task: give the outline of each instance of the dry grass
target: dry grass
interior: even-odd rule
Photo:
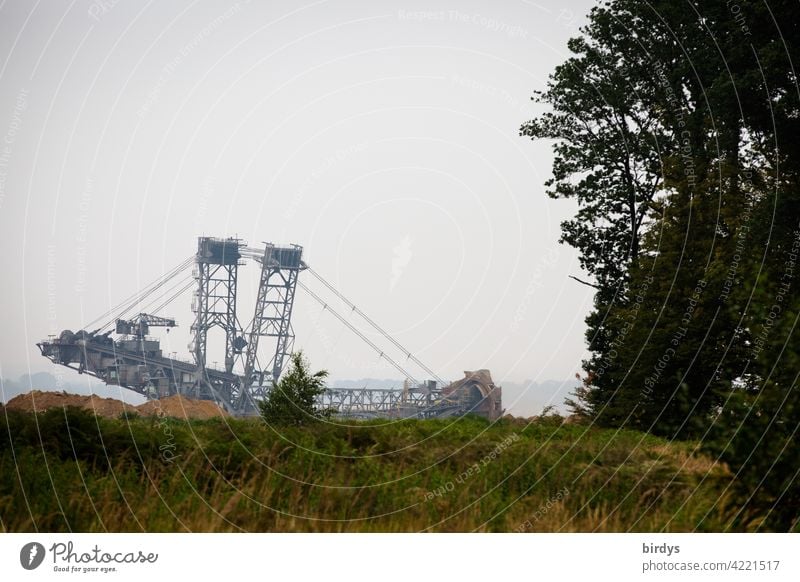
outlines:
[[[198,421],[170,420],[167,434],[162,420],[139,418],[108,421],[74,409],[38,415],[15,413],[1,414],[0,445],[0,527],[5,531],[369,531],[392,532],[439,531],[544,531],[548,532],[711,531],[747,529],[729,521],[731,500],[720,494],[732,478],[725,468],[694,452],[691,443],[673,444],[640,433],[594,429],[545,418],[530,424],[502,421],[492,426],[482,420],[377,422],[348,427],[323,423],[305,429],[273,430],[256,421]]]

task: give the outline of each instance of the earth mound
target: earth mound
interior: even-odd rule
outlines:
[[[229,417],[230,415],[213,402],[205,400],[197,400],[178,395],[151,401],[135,406],[116,399],[99,397],[95,395],[80,395],[63,392],[53,392],[34,390],[27,393],[18,395],[6,403],[6,409],[28,412],[43,412],[50,409],[72,406],[89,410],[102,417],[115,418],[126,412],[149,416],[153,415],[192,419],[205,419],[219,417]]]

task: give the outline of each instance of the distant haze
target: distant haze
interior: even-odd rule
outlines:
[[[528,98],[567,55],[566,40],[576,33],[591,2],[325,2],[241,2],[227,6],[211,1],[34,3],[12,0],[0,4],[0,267],[2,273],[0,375],[8,379],[57,369],[40,355],[34,342],[67,328],[75,331],[195,252],[197,235],[238,236],[256,246],[265,241],[302,243],[309,263],[444,379],[460,379],[464,370],[490,369],[509,406],[522,383],[574,377],[585,354],[583,320],[591,305],[592,290],[567,278],[581,273],[573,250],[558,243],[560,222],[575,210],[571,203],[549,200],[543,191],[552,159],[548,145],[518,137],[519,125],[540,110]],[[333,379],[398,377],[398,372],[299,290],[293,321],[298,342],[315,367],[329,369]],[[164,350],[189,358],[190,298],[188,292],[162,314],[177,318],[180,327],[161,337]],[[257,273],[250,265],[240,275],[240,317],[245,325],[251,316]],[[381,346],[421,380],[427,375],[383,342]],[[63,382],[80,384],[85,379],[64,369]],[[517,405],[532,414],[547,398]],[[222,361],[218,341],[208,361]],[[303,280],[321,294],[324,290],[308,276]]]

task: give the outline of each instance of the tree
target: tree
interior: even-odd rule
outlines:
[[[800,430],[800,260],[800,140],[800,89],[795,71],[800,59],[800,5],[796,2],[772,0],[768,3],[743,3],[740,21],[747,26],[744,50],[735,54],[729,65],[734,72],[736,89],[742,103],[742,118],[748,141],[747,156],[752,159],[755,197],[747,236],[741,237],[742,255],[753,255],[749,261],[741,261],[741,280],[731,292],[731,306],[737,310],[739,335],[747,355],[743,367],[725,398],[708,438],[703,441],[704,450],[726,462],[736,477],[734,485],[742,503],[736,517],[743,522],[756,523],[762,529],[781,531],[800,531],[800,468],[797,461],[796,440]]]
[[[628,425],[670,436],[702,431],[719,399],[720,357],[730,341],[728,312],[717,309],[718,276],[730,251],[741,201],[737,180],[740,125],[735,95],[728,91],[725,59],[714,43],[710,26],[735,27],[723,1],[703,15],[666,0],[645,3],[628,0],[613,0],[593,9],[581,37],[568,42],[574,56],[554,71],[546,90],[535,95],[552,110],[522,126],[524,136],[554,139],[553,177],[547,184],[551,198],[575,198],[579,207],[575,218],[562,223],[562,241],[579,249],[582,267],[595,278],[595,307],[586,320],[590,357],[584,364],[588,382],[578,393],[581,404],[599,423],[614,426]],[[695,334],[701,334],[709,326],[714,329],[704,343]],[[703,345],[704,358],[696,358],[692,348]],[[691,300],[697,285],[709,291]]]
[[[292,354],[288,371],[282,376],[259,406],[262,417],[270,424],[289,426],[299,426],[315,422],[330,417],[330,410],[319,410],[316,406],[316,398],[325,391],[325,379],[328,375],[327,370],[321,370],[312,374],[308,363],[301,350]]]
[[[533,139],[554,139],[553,178],[546,182],[550,198],[575,198],[579,208],[575,218],[562,223],[562,241],[579,249],[581,267],[595,278],[600,297],[607,302],[624,289],[628,266],[638,260],[640,233],[648,211],[652,208],[661,180],[662,137],[655,108],[645,105],[653,100],[658,84],[653,82],[652,63],[643,57],[628,29],[607,10],[593,9],[590,22],[583,37],[571,39],[567,47],[576,55],[555,69],[545,91],[536,91],[533,100],[550,106],[550,111],[522,125],[520,133]]]
[[[800,4],[786,0],[736,4],[720,0],[654,1],[610,0],[593,9],[581,38],[569,41],[574,56],[555,70],[546,90],[536,96],[553,110],[522,126],[524,136],[556,140],[550,196],[574,198],[580,207],[574,219],[564,223],[562,241],[579,248],[583,268],[595,278],[595,310],[587,317],[590,358],[583,363],[587,374],[575,405],[604,425],[633,427],[674,438],[698,438],[706,451],[727,463],[737,478],[733,486],[741,495],[740,519],[781,531],[800,528],[800,472],[792,447],[800,430],[800,342],[797,338],[800,320],[800,102],[797,67],[800,62]]]

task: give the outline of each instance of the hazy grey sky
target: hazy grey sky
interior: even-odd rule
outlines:
[[[0,377],[54,369],[33,344],[65,328],[76,330],[195,251],[197,235],[237,235],[255,246],[263,241],[303,244],[306,261],[439,374],[454,379],[465,369],[490,368],[496,381],[572,377],[584,355],[584,317],[590,307],[591,291],[566,277],[579,272],[574,251],[557,243],[560,222],[574,211],[571,203],[549,200],[543,192],[551,161],[550,146],[518,137],[518,127],[538,109],[528,98],[566,54],[566,40],[577,31],[592,2],[236,2],[143,2],[124,0],[49,2],[14,0],[0,3],[0,257],[3,331],[0,335]],[[298,289],[294,321],[298,347],[304,348],[315,366],[329,369],[333,378],[398,377],[397,373]],[[187,344],[192,316],[188,294],[163,313],[177,318],[180,326],[166,338],[164,349],[188,356]],[[241,271],[240,318],[249,320],[258,271],[252,266]],[[321,293],[311,276],[302,278]]]

